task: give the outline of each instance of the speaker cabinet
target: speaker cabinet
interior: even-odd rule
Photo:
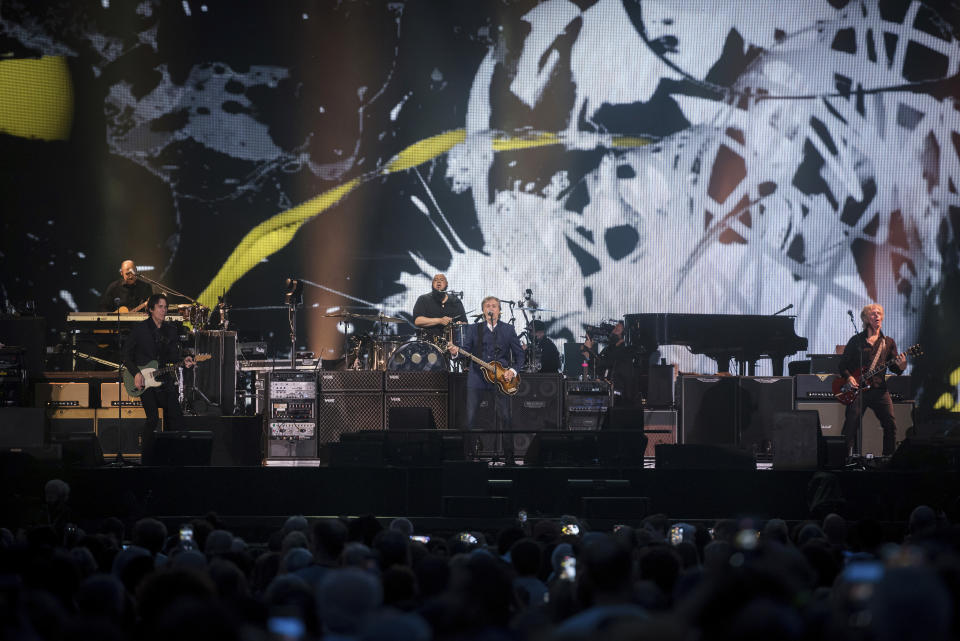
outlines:
[[[38,448],[43,446],[44,442],[45,410],[38,408],[12,407],[0,407],[0,449],[23,448]],[[93,431],[91,424],[89,431]]]
[[[816,410],[819,414],[821,430],[824,436],[842,436],[842,430],[846,406],[836,401],[829,402],[797,402],[797,409]],[[863,416],[862,429],[862,446],[861,455],[881,456],[883,448],[882,439],[883,435],[880,424],[873,411],[868,409]],[[895,440],[898,447],[905,439],[908,431],[913,424],[914,401],[894,403],[894,417],[897,425]]]
[[[340,371],[319,371],[319,383],[320,391],[324,393],[351,392],[381,392],[384,388],[384,372],[380,371],[356,370],[344,370]]]
[[[90,408],[90,397],[89,384],[85,382],[58,382],[56,383],[36,383],[34,389],[34,406],[40,408],[52,407],[75,408]]]
[[[46,412],[51,436],[75,433],[92,433],[96,431],[96,414],[97,410],[84,408],[80,409],[60,408],[48,408]]]
[[[772,441],[773,469],[817,469],[823,456],[818,412],[811,410],[795,410],[793,411],[779,411],[774,414],[771,433]]]
[[[433,391],[448,392],[448,371],[387,371],[384,378],[386,391],[406,391],[410,392]]]
[[[617,467],[643,467],[645,453],[648,446],[648,438],[642,429],[634,429],[618,430],[604,429],[597,433],[597,446],[598,458],[601,465]]]
[[[646,396],[646,406],[652,408],[672,408],[674,404],[675,376],[675,365],[650,365]]]
[[[194,385],[208,397],[211,403],[220,407],[222,415],[233,415],[236,395],[237,345],[237,335],[236,331],[201,330],[195,332],[195,347],[198,354],[207,353],[213,355],[209,362],[199,364],[194,369]]]
[[[677,410],[644,410],[644,432],[647,437],[647,444],[644,456],[649,457],[655,457],[655,446],[663,444],[675,444],[677,440]]]
[[[737,444],[737,402],[738,382],[736,377],[719,377],[683,376],[681,380],[681,441],[686,444]]]
[[[140,456],[142,449],[141,431],[145,420],[145,413],[142,408],[132,407],[96,409],[96,432],[99,438],[103,454],[107,456],[115,456],[121,452],[125,457]],[[163,422],[163,408],[159,409],[160,422],[158,428],[162,430]]]
[[[317,442],[321,444],[339,441],[341,433],[354,432],[364,430],[383,430],[383,408],[384,394],[379,391],[375,393],[320,393],[317,399]],[[372,372],[381,375],[383,372]]]
[[[760,454],[770,454],[772,450],[772,429],[775,413],[793,410],[795,393],[793,377],[738,377],[739,388],[738,392],[739,442],[741,448]]]
[[[383,429],[420,429],[418,426],[410,427],[403,425],[391,425],[391,410],[405,408],[409,409],[422,408],[428,409],[432,415],[434,427],[438,429],[448,429],[448,396],[447,392],[429,391],[420,392],[387,392],[384,396],[384,406]]]
[[[54,435],[51,442],[60,448],[63,463],[68,466],[89,467],[98,467],[104,465],[104,458],[98,437],[92,432],[78,432],[74,433]]]

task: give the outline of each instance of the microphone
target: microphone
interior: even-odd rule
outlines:
[[[495,314],[491,311],[490,310],[487,314],[487,315],[492,322]]]
[[[120,306],[121,298],[119,297],[115,297],[113,301],[115,306],[119,307]]]
[[[848,315],[853,321],[854,317],[852,310],[848,310],[847,313]]]
[[[529,301],[532,295],[532,290],[528,288],[528,289],[525,290],[524,299],[525,300]]]
[[[445,293],[459,298],[462,298],[463,294],[463,291],[445,290],[444,294]]]
[[[773,316],[777,316],[783,312],[788,310],[794,307],[794,304],[790,304],[785,307],[774,313]]]

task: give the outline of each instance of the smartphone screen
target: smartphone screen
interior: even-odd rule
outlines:
[[[560,578],[564,580],[573,581],[576,577],[576,558],[571,556],[566,556],[562,558]]]

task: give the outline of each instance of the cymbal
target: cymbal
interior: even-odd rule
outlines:
[[[559,311],[540,307],[518,307],[517,310],[519,311],[542,312],[546,312],[557,313]]]
[[[322,317],[331,318],[346,318],[358,320],[365,320],[377,322],[398,323],[406,322],[406,320],[402,318],[389,316],[381,314],[374,314],[370,315],[366,314],[358,314],[350,312],[341,311],[339,312],[327,313],[319,315]]]

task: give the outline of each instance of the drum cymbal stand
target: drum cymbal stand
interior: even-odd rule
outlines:
[[[303,282],[297,279],[289,278],[286,281],[285,302],[288,312],[288,320],[290,331],[290,340],[291,344],[290,355],[290,365],[291,369],[296,369],[296,314],[297,308],[302,306],[303,302]]]

